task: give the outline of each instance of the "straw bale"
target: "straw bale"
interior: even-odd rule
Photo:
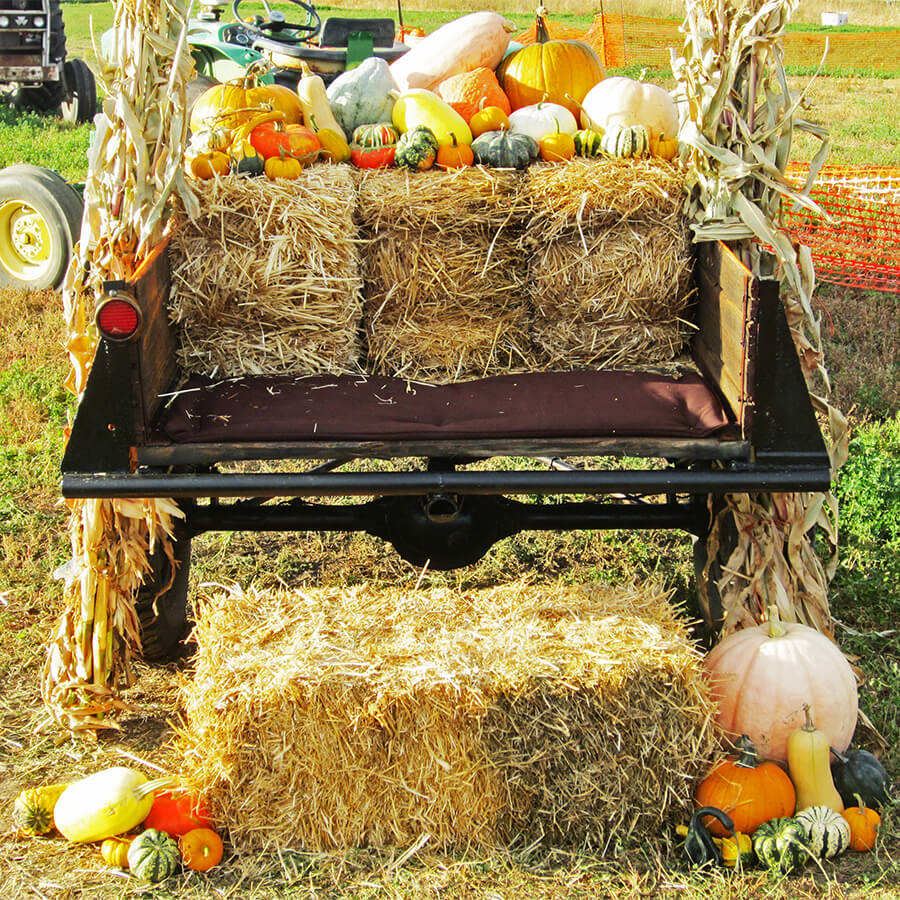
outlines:
[[[602,586],[540,585],[519,581],[496,588],[472,590],[355,587],[318,589],[304,593],[206,586],[199,599],[195,674],[182,685],[186,721],[178,734],[182,776],[206,794],[217,819],[240,849],[302,848],[319,850],[360,846],[408,846],[427,833],[432,847],[520,845],[524,840],[605,848],[616,838],[653,833],[687,814],[694,779],[704,771],[716,738],[712,704],[701,670],[701,658],[664,589],[653,583],[615,589]]]
[[[487,229],[387,229],[371,240],[366,249],[366,295],[364,307],[370,372],[436,382],[523,371],[533,365],[530,339],[531,313],[526,284],[528,267],[514,230],[501,229],[494,233]]]
[[[323,165],[306,168],[298,181],[273,181],[230,176],[196,184],[202,214],[191,221],[182,214],[171,244],[173,283],[169,314],[181,327],[180,363],[186,371],[220,375],[359,372],[362,285],[357,248],[358,232],[354,222],[355,186],[348,167]]]

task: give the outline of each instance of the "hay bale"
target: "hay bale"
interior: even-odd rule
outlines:
[[[288,846],[317,849],[410,844],[428,833],[430,847],[499,846],[534,840],[604,848],[613,837],[657,833],[664,822],[685,818],[695,777],[703,771],[715,740],[711,701],[701,674],[700,656],[658,584],[621,589],[519,583],[462,593],[448,589],[378,591],[366,586],[299,593],[221,589],[200,598],[195,675],[182,686],[186,721],[179,738],[183,777],[207,794],[216,818],[242,850]]]
[[[170,246],[173,280],[169,314],[180,327],[179,361],[186,371],[228,376],[248,374],[308,374],[360,372],[361,282],[357,249],[358,231],[354,221],[356,190],[349,167],[323,165],[306,168],[298,181],[275,181],[229,176],[195,184],[203,213],[194,222],[181,215]]]

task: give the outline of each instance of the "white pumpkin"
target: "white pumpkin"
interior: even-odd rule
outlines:
[[[512,112],[509,117],[511,132],[527,134],[538,142],[550,135],[560,132],[574,135],[578,129],[578,125],[572,113],[565,107],[559,104],[544,102],[522,107]]]
[[[664,135],[671,137],[678,134],[678,113],[673,99],[665,89],[657,85],[642,82],[622,76],[614,76],[601,81],[590,90],[582,102],[581,127],[604,131],[613,126],[627,127],[641,124],[646,127],[652,140]]]

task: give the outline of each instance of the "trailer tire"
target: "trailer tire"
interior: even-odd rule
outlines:
[[[57,287],[64,277],[81,224],[81,201],[77,193],[61,178],[48,170],[33,171],[36,167],[13,167],[0,171],[0,287],[10,287],[27,290],[39,290]]]
[[[67,61],[64,66],[66,91],[60,105],[61,115],[64,121],[75,124],[79,124],[93,121],[98,109],[96,82],[94,74],[87,64],[81,58],[76,58]]]

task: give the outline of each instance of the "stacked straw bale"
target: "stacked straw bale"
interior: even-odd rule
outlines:
[[[221,376],[294,373],[310,374],[359,372],[361,354],[362,288],[354,218],[356,190],[349,167],[322,165],[308,168],[297,182],[230,176],[196,183],[202,214],[192,221],[183,216],[171,242],[174,281],[169,313],[181,327],[180,363],[186,371]]]
[[[657,160],[574,159],[567,165],[532,166],[525,172],[521,201],[532,210],[524,241],[531,258],[529,281],[533,305],[533,341],[541,370],[653,365],[672,360],[681,353],[691,330],[687,314],[691,292],[691,261],[687,223],[683,215],[683,174],[676,166]]]
[[[538,841],[560,846],[584,845],[602,850],[619,837],[657,833],[663,823],[685,818],[694,780],[704,769],[715,742],[711,700],[701,674],[700,659],[665,591],[653,584],[621,589],[518,583],[476,591],[336,588],[299,593],[217,589],[200,597],[195,676],[182,686],[186,720],[179,736],[182,776],[205,793],[237,848],[259,850],[287,847],[321,850],[368,846],[408,846],[428,835],[430,847],[492,847]]]

